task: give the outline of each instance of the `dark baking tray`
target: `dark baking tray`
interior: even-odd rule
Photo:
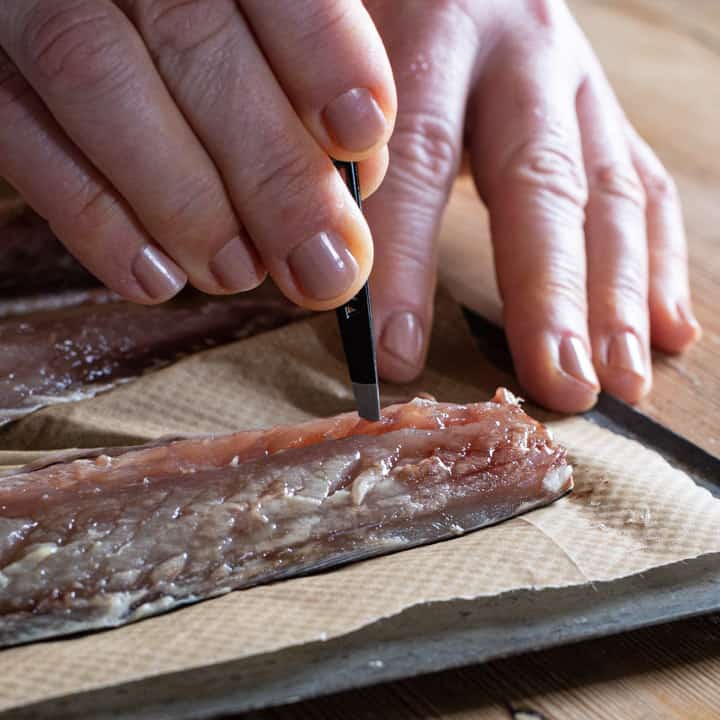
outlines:
[[[206,668],[152,678],[107,689],[85,693],[0,714],[1,718],[71,720],[98,720],[121,719],[156,720],[210,718],[225,714],[284,704],[324,694],[432,672],[625,631],[720,610],[720,555],[712,555],[607,583],[571,588],[513,592],[499,597],[420,605],[346,636]],[[617,400],[602,394],[596,407],[586,415],[590,420],[650,446],[720,498],[720,460]],[[502,330],[469,311],[466,317],[485,354],[498,366],[508,371],[512,366]]]

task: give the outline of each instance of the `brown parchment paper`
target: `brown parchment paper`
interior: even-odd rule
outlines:
[[[573,494],[552,506],[457,539],[360,563],[321,575],[296,579],[235,593],[116,630],[73,639],[46,642],[0,652],[0,710],[58,696],[235,659],[344,634],[419,603],[493,595],[520,589],[565,586],[609,580],[720,550],[720,502],[650,450],[577,418],[551,421],[553,432],[569,449],[577,486]],[[15,424],[3,436],[4,446],[28,450],[148,439],[169,433],[218,431],[264,426],[346,411],[353,406],[333,316],[327,315],[193,357],[90,401],[45,409]],[[466,402],[487,398],[498,384],[512,385],[511,380],[485,362],[477,351],[458,308],[447,300],[439,303],[428,369],[414,387],[384,387],[384,401],[403,399],[422,389],[444,400]],[[18,460],[16,453],[0,452],[0,462]]]

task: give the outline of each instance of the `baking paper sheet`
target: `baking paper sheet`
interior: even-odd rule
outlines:
[[[327,573],[241,591],[116,630],[0,651],[0,710],[63,695],[194,668],[342,635],[418,603],[503,594],[522,588],[558,587],[609,580],[720,550],[720,502],[650,450],[578,418],[551,420],[552,431],[569,449],[577,486],[573,494],[552,506],[458,539],[363,562]],[[352,400],[334,317],[332,313],[192,357],[90,401],[48,408],[24,419],[1,434],[0,463],[18,462],[18,451],[148,440],[169,433],[199,433],[261,427],[351,410]],[[487,399],[498,384],[513,387],[510,379],[488,364],[477,351],[458,307],[447,299],[439,301],[428,369],[413,387],[383,387],[383,402],[410,398],[415,392],[430,392],[440,400],[466,402]]]

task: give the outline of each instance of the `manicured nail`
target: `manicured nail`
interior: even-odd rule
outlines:
[[[612,368],[632,373],[643,378],[646,373],[645,363],[642,349],[640,342],[635,334],[631,332],[623,332],[612,337],[610,343],[608,351],[608,365]]]
[[[381,344],[388,353],[401,360],[409,365],[414,366],[419,363],[423,345],[423,328],[416,315],[410,312],[398,312],[390,316],[386,323],[381,338]]]
[[[332,233],[320,232],[307,240],[293,250],[288,258],[288,265],[305,296],[318,300],[329,300],[337,297],[346,292],[356,279],[359,269],[356,261],[343,241]]]
[[[262,281],[263,277],[257,266],[254,254],[244,239],[238,236],[226,243],[216,254],[210,262],[209,266],[211,272],[219,284],[226,290],[237,292],[249,290],[255,287]]]
[[[562,370],[573,377],[580,382],[596,387],[599,385],[598,379],[589,355],[583,343],[578,337],[567,336],[562,339],[559,349],[559,359]]]
[[[369,90],[362,88],[355,88],[338,97],[328,104],[323,111],[322,116],[327,129],[335,141],[344,149],[351,152],[362,152],[374,146],[384,134],[387,124],[385,116]]]
[[[146,244],[137,254],[132,265],[132,271],[138,283],[148,296],[157,300],[169,299],[182,289],[187,280],[185,273],[166,255],[152,246]]]

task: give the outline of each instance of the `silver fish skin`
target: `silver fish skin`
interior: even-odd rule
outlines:
[[[9,423],[45,406],[89,398],[172,362],[186,354],[246,338],[305,317],[307,313],[280,296],[274,288],[266,286],[247,294],[214,298],[192,291],[161,305],[143,306],[119,300],[106,291],[83,291],[72,296],[81,303],[73,307],[61,305],[68,294],[43,300],[61,303],[38,312],[0,319],[0,425]]]

